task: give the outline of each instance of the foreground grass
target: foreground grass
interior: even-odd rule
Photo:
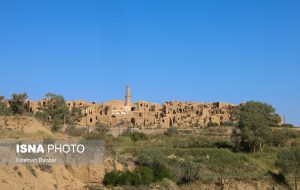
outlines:
[[[201,165],[200,172],[200,180],[201,184],[211,184],[217,182],[222,177],[227,180],[230,180],[246,182],[258,182],[274,184],[281,189],[287,189],[289,188],[287,183],[278,178],[279,172],[275,165],[278,152],[288,147],[274,148],[266,147],[265,152],[257,153],[253,153],[235,152],[231,151],[230,142],[230,136],[221,136],[217,134],[212,135],[204,134],[190,134],[181,134],[170,137],[163,135],[148,135],[148,139],[140,141],[134,143],[129,136],[120,136],[114,139],[108,140],[106,146],[107,150],[107,154],[112,154],[117,157],[119,161],[125,163],[129,160],[133,161],[140,154],[145,151],[154,149],[162,153],[169,158],[168,163],[169,167],[177,167],[171,164],[179,160],[183,160],[187,157],[191,158],[193,162],[197,163]],[[191,188],[199,182],[195,182],[196,183],[182,185],[182,187]],[[296,138],[290,143],[294,144],[300,142],[300,138]]]

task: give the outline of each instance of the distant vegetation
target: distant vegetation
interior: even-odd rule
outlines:
[[[300,132],[293,129],[294,125],[288,124],[278,125],[280,118],[272,106],[264,103],[252,101],[242,104],[232,112],[233,121],[223,123],[219,126],[211,121],[208,128],[202,129],[191,128],[187,131],[174,126],[169,128],[162,134],[147,134],[129,129],[122,134],[115,138],[109,135],[109,125],[98,121],[95,132],[89,132],[87,128],[77,128],[76,123],[82,116],[82,109],[78,108],[69,109],[63,96],[47,93],[48,102],[34,116],[46,125],[50,126],[53,132],[59,132],[65,127],[64,133],[71,136],[88,139],[104,139],[106,144],[106,155],[114,157],[120,163],[126,167],[130,161],[135,167],[118,171],[114,169],[107,172],[104,177],[103,184],[108,187],[117,186],[148,186],[152,184],[161,184],[171,182],[178,186],[182,186],[187,189],[197,187],[202,184],[210,184],[214,183],[223,188],[226,180],[251,181],[267,181],[278,186],[288,189],[297,188],[300,171]],[[0,116],[19,115],[26,115],[33,116],[28,113],[25,105],[27,97],[27,93],[15,94],[7,101],[0,96]],[[24,134],[16,134],[18,138]],[[48,171],[52,168],[43,168]],[[11,131],[5,135],[11,135]]]

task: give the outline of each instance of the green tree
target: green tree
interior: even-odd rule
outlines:
[[[82,108],[74,107],[72,107],[71,112],[72,121],[79,122],[80,120],[83,116],[82,112]]]
[[[60,130],[63,126],[63,125],[71,122],[71,113],[69,109],[63,96],[54,94],[55,93],[49,93],[47,94],[46,95],[47,101],[45,106],[44,106],[43,110],[49,117],[50,115],[52,126],[52,131],[54,131],[55,132]]]
[[[26,108],[25,106],[26,100],[28,97],[26,93],[22,93],[18,94],[14,93],[13,92],[12,97],[9,101],[10,107],[12,111],[13,114],[19,114],[21,115],[25,113],[26,112]]]
[[[2,96],[0,96],[0,115],[4,116],[11,115],[12,113],[11,109],[8,107],[5,101],[5,98]]]
[[[234,113],[234,118],[236,118],[237,122],[236,128],[233,132],[232,136],[232,140],[235,147],[238,151],[240,149],[253,152],[262,151],[263,147],[266,142],[271,131],[270,127],[278,125],[280,118],[275,112],[275,109],[270,105],[260,102],[251,101],[240,105],[238,109]]]
[[[289,150],[278,153],[277,157],[276,166],[281,169],[281,172],[285,174],[293,173],[294,181],[295,190],[297,190],[297,178],[300,171],[300,147],[294,147]]]

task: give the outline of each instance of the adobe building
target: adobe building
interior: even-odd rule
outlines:
[[[220,125],[232,120],[230,112],[236,105],[221,102],[211,103],[185,102],[174,101],[168,102],[164,102],[161,106],[160,104],[143,101],[139,101],[134,103],[131,102],[131,91],[129,86],[126,87],[125,100],[112,100],[104,103],[86,102],[88,101],[79,100],[67,101],[67,105],[70,110],[74,107],[82,109],[82,115],[83,115],[77,125],[88,126],[94,126],[99,122],[103,122],[115,126],[121,123],[131,126],[140,127],[167,128],[171,126],[186,127],[205,127],[210,123]],[[36,102],[28,101],[26,106],[27,106],[28,111],[35,112],[39,111],[47,103],[47,99],[43,99]]]

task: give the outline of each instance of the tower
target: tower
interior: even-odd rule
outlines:
[[[126,88],[125,103],[125,107],[130,108],[131,104],[131,100],[130,89],[129,84]]]

